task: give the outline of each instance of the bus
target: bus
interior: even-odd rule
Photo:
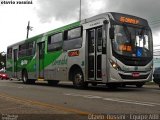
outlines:
[[[148,23],[145,19],[135,16],[125,14],[121,13],[111,12],[106,12],[62,27],[58,28],[11,45],[7,47],[7,58],[6,69],[8,74],[10,78],[17,78],[21,80],[25,83],[35,83],[36,80],[48,81],[48,84],[53,85],[57,85],[59,81],[72,81],[75,88],[84,88],[88,86],[88,84],[95,86],[98,84],[105,84],[109,87],[120,85],[136,85],[137,87],[141,87],[148,81],[152,80],[153,62],[153,46],[152,33]]]

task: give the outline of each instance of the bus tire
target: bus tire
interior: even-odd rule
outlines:
[[[25,69],[22,73],[22,80],[24,84],[28,84],[29,83],[28,79],[28,75],[26,70]]]
[[[138,88],[142,88],[145,83],[137,83],[136,86]]]
[[[60,81],[54,80],[48,80],[48,85],[52,86],[56,86],[59,82]]]
[[[87,88],[88,84],[89,83],[84,82],[84,80],[83,73],[79,70],[78,70],[74,72],[73,83],[74,87],[78,89],[82,89]]]

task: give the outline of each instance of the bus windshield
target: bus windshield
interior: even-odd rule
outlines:
[[[121,25],[114,25],[115,31],[115,39],[112,40],[112,45],[113,49],[117,54],[132,57],[151,57],[152,55],[152,35],[150,29],[145,28],[129,27],[131,26]]]

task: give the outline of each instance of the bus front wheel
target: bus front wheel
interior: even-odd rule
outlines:
[[[82,72],[80,71],[75,71],[74,75],[73,84],[75,88],[80,89],[86,88],[88,85],[88,83],[84,82],[84,78]]]

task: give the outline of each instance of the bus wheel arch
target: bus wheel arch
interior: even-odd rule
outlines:
[[[84,77],[82,69],[81,70],[80,66],[76,65],[74,65],[70,68],[69,73],[69,80],[73,81],[73,83],[74,87],[79,89],[86,88],[88,85],[89,84],[84,81]]]

